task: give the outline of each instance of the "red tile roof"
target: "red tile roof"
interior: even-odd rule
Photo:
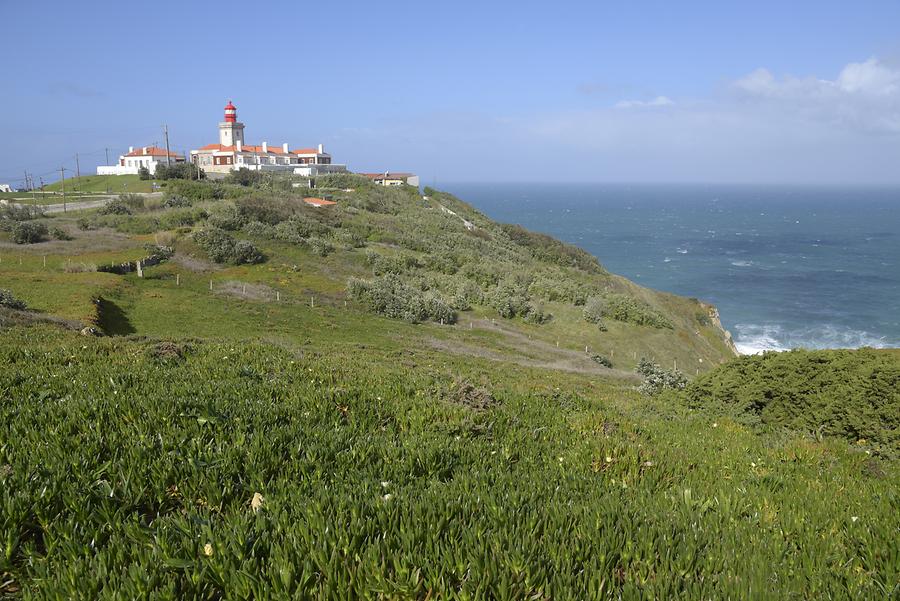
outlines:
[[[395,172],[390,172],[386,173],[382,172],[383,173],[361,173],[357,174],[372,179],[406,179],[415,175],[411,173]]]
[[[129,157],[140,156],[160,156],[164,157],[167,156],[174,157],[181,156],[174,152],[168,152],[164,149],[153,146],[148,147],[140,147],[124,155]]]
[[[327,200],[320,198],[309,197],[303,199],[305,203],[309,204],[316,207],[328,206],[337,204],[336,202]]]
[[[234,145],[209,144],[197,150],[205,151],[236,152],[238,148]],[[288,154],[303,155],[313,155],[320,154],[324,156],[330,156],[326,153],[318,153],[317,149],[299,149],[290,151]],[[242,145],[242,152],[263,154],[263,150],[261,145],[245,145]],[[268,146],[267,153],[281,155],[285,154],[282,146]]]

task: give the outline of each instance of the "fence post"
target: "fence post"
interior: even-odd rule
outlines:
[[[180,274],[176,274],[176,286],[180,285]]]

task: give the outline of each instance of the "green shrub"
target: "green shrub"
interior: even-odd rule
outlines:
[[[197,232],[194,236],[195,241],[203,248],[211,260],[217,263],[245,264],[260,263],[266,259],[251,242],[244,240],[237,241],[225,231],[211,228]]]
[[[43,241],[49,233],[47,226],[41,223],[26,221],[16,222],[12,230],[12,239],[17,244],[31,244]]]
[[[95,230],[97,227],[97,223],[95,219],[84,217],[80,217],[77,221],[77,226],[80,230],[85,231]]]
[[[239,185],[244,187],[257,186],[261,183],[264,177],[263,173],[259,171],[251,170],[245,167],[242,167],[237,170],[231,171],[226,177],[224,181],[231,184]]]
[[[140,166],[138,170],[138,175],[140,180],[146,181],[151,179],[151,175],[148,168],[144,166]]]
[[[675,370],[667,370],[647,358],[642,358],[635,371],[642,376],[643,380],[639,388],[641,393],[650,396],[654,396],[665,390],[683,390],[687,384],[687,378],[682,372]]]
[[[590,323],[602,325],[606,305],[602,297],[594,296],[587,299],[582,312],[584,320]]]
[[[693,408],[700,408],[729,413],[745,423],[788,428],[840,437],[852,442],[864,440],[893,455],[900,454],[900,355],[869,349],[851,350],[809,351],[804,350],[740,357],[698,378],[687,387],[681,396]]]
[[[237,231],[241,229],[245,222],[245,217],[239,213],[236,207],[230,204],[225,204],[215,209],[208,217],[208,222],[211,227],[229,231]]]
[[[595,362],[603,366],[608,368],[612,368],[613,364],[611,360],[607,357],[601,354],[592,354],[591,359]]]
[[[6,289],[0,289],[0,306],[18,310],[27,310],[27,304],[13,295],[12,292]]]
[[[350,297],[364,305],[372,312],[396,319],[400,319],[416,323],[429,320],[447,323],[454,323],[457,316],[447,302],[435,295],[428,295],[407,285],[396,275],[388,274],[370,281],[352,278],[348,281],[347,290]]]
[[[549,262],[566,267],[573,267],[594,274],[605,274],[606,272],[594,256],[578,247],[564,243],[548,235],[530,231],[518,225],[500,224],[500,227],[512,241],[529,249],[536,260]]]
[[[198,179],[198,171],[196,166],[188,162],[174,162],[168,166],[163,162],[157,165],[155,173],[155,178],[159,180],[194,180]],[[200,169],[200,179],[205,178],[205,173]]]
[[[54,238],[58,240],[64,241],[68,241],[73,240],[73,237],[66,231],[59,227],[55,227],[50,230],[50,235]]]
[[[226,192],[224,187],[216,183],[212,183],[204,181],[194,181],[177,179],[166,182],[166,189],[170,194],[183,197],[195,201],[219,200],[225,198]]]
[[[273,239],[275,236],[275,230],[271,225],[257,221],[252,221],[243,226],[243,231],[249,235],[260,238],[267,239]]]
[[[552,318],[552,314],[544,310],[543,306],[533,304],[529,302],[524,313],[524,318],[527,323],[538,324],[538,325],[548,323]]]
[[[615,320],[639,325],[643,325],[661,329],[670,329],[674,327],[670,320],[644,303],[626,295],[613,293],[605,295],[604,302],[603,316]]]
[[[185,197],[173,194],[167,198],[163,204],[163,207],[168,208],[188,208],[192,206],[193,202],[189,199]]]
[[[315,254],[321,257],[324,257],[334,251],[334,246],[328,241],[319,237],[311,237],[306,241],[311,251]]]
[[[273,226],[281,222],[288,220],[294,213],[294,207],[289,203],[282,199],[267,198],[259,197],[252,197],[248,198],[242,198],[235,201],[235,206],[239,215],[240,215],[244,222],[257,221],[269,224]]]
[[[131,207],[123,201],[120,196],[120,198],[109,202],[98,210],[98,214],[103,215],[131,215],[133,211]]]

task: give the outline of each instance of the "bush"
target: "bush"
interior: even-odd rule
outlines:
[[[256,221],[252,221],[243,226],[243,231],[249,235],[260,238],[271,239],[275,237],[275,230],[271,225]]]
[[[282,200],[266,198],[253,197],[238,199],[235,203],[236,210],[244,222],[257,221],[269,224],[273,226],[290,218],[294,212],[294,208],[288,203]]]
[[[245,240],[237,241],[226,232],[216,229],[207,229],[196,233],[193,238],[205,251],[211,260],[217,263],[246,264],[261,263],[266,257],[250,242]]]
[[[140,180],[146,181],[151,179],[151,175],[148,168],[144,166],[140,166],[138,170],[138,175]]]
[[[687,378],[682,372],[675,370],[666,370],[657,364],[646,358],[642,358],[636,368],[636,372],[643,376],[643,381],[639,388],[641,393],[653,397],[664,390],[681,390],[685,388],[687,384]]]
[[[74,239],[68,232],[59,227],[55,227],[50,231],[50,235],[55,239],[65,241],[69,241]]]
[[[211,213],[207,221],[211,227],[229,231],[237,231],[241,229],[245,222],[244,218],[233,205],[228,204],[218,208],[215,212]]]
[[[598,354],[592,354],[591,359],[595,362],[605,367],[609,368],[613,367],[612,361],[604,355]]]
[[[16,222],[12,230],[12,239],[17,244],[30,244],[40,242],[48,235],[48,229],[44,224],[27,221]]]
[[[173,194],[168,197],[163,204],[163,207],[168,208],[188,208],[192,206],[192,201],[185,197]]]
[[[198,170],[194,164],[186,162],[173,163],[168,167],[164,163],[160,163],[157,167],[155,173],[155,178],[159,180],[194,180],[198,179]],[[205,178],[205,173],[200,169],[200,179]]]
[[[264,258],[262,254],[250,241],[244,240],[238,240],[234,246],[233,257],[230,262],[237,264],[254,264],[263,262]]]
[[[85,231],[95,230],[97,227],[97,222],[92,219],[84,217],[80,217],[77,221],[77,226],[80,230]]]
[[[204,181],[199,181],[181,180],[169,180],[166,185],[166,190],[173,195],[181,196],[194,201],[220,200],[226,197],[226,191],[221,185]]]
[[[670,329],[674,327],[670,320],[644,303],[624,294],[609,294],[605,296],[605,305],[602,316],[612,319],[637,325],[644,325],[661,329]]]
[[[584,305],[583,312],[583,317],[585,321],[595,324],[602,324],[605,308],[606,310],[606,305],[601,297],[594,296],[587,299]]]
[[[524,318],[527,323],[537,324],[540,325],[549,322],[552,318],[552,314],[546,312],[542,306],[539,306],[529,303],[524,313]]]
[[[6,289],[0,289],[0,306],[18,310],[27,310],[27,304],[23,301],[15,297],[12,292]]]
[[[263,178],[263,172],[251,170],[245,167],[239,169],[231,172],[226,176],[225,180],[227,183],[239,185],[246,187],[259,185]]]
[[[321,257],[324,257],[334,251],[334,246],[325,239],[317,237],[312,237],[307,240],[310,250],[315,254]]]
[[[126,203],[122,201],[120,196],[120,198],[112,201],[100,208],[98,212],[101,215],[132,215],[132,210]]]
[[[8,205],[2,205],[0,208],[0,225],[8,225],[8,227],[1,228],[8,231],[12,229],[11,223],[13,222],[30,220],[44,215],[42,209],[36,207],[32,207]]]
[[[409,321],[414,323],[428,320],[454,323],[457,315],[444,300],[434,295],[425,295],[402,282],[399,277],[390,274],[371,281],[352,278],[348,281],[347,290],[351,298],[363,304],[371,311],[391,318]]]
[[[739,357],[694,380],[680,396],[693,408],[729,413],[743,423],[787,428],[840,437],[854,443],[862,439],[894,456],[900,454],[900,354],[864,348],[859,350],[795,351]]]

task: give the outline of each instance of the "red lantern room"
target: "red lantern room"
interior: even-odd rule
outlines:
[[[237,121],[236,112],[236,108],[229,99],[228,104],[224,107],[225,115],[225,122],[229,122],[233,123]]]

